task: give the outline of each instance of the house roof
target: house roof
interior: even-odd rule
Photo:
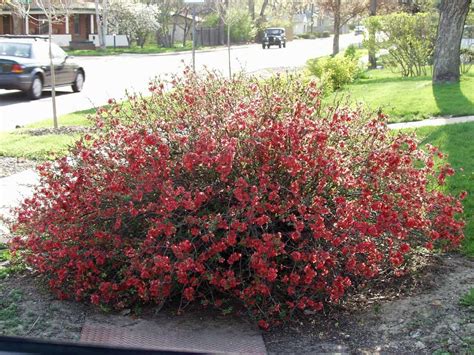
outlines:
[[[82,0],[75,0],[70,4],[68,12],[71,14],[95,14],[95,3],[90,1]],[[30,6],[29,14],[41,14],[45,12],[33,1],[33,2]],[[2,9],[0,7],[0,15],[11,15],[13,12],[6,7]]]

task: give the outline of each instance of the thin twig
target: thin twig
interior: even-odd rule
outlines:
[[[26,334],[29,334],[33,329],[41,317],[42,316],[38,316],[34,323],[33,324],[27,332]]]

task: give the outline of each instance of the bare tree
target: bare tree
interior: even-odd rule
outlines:
[[[320,0],[319,4],[321,8],[332,13],[334,17],[334,27],[333,50],[333,55],[339,54],[339,42],[340,32],[343,26],[347,24],[350,20],[363,13],[367,10],[367,0]]]
[[[438,26],[438,32],[435,47],[434,60],[433,83],[452,82],[459,82],[460,78],[460,47],[464,25],[471,2],[471,0],[442,0],[439,6],[440,14],[440,18]]]
[[[55,68],[52,51],[52,45],[53,23],[61,23],[65,22],[66,17],[69,16],[69,10],[71,7],[72,0],[35,0],[34,6],[40,9],[48,25],[49,60],[50,62],[51,82],[52,96],[53,123],[56,130],[58,128],[58,124],[56,104],[56,85]],[[15,12],[24,18],[30,18],[36,20],[36,18],[31,17],[29,13],[30,7],[24,5],[26,2],[19,0],[11,0],[9,4],[13,10]]]

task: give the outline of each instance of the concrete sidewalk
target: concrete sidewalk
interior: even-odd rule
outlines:
[[[474,122],[474,116],[464,116],[460,117],[455,117],[447,118],[441,117],[424,120],[420,121],[406,122],[389,124],[388,127],[391,129],[397,129],[416,128],[430,126],[440,126],[454,124],[470,122]]]
[[[0,178],[0,242],[5,243],[7,240],[8,230],[4,223],[1,220],[2,216],[7,219],[11,217],[11,209],[19,206],[24,199],[31,196],[33,191],[33,187],[39,183],[39,176],[32,168],[24,171],[4,178]]]

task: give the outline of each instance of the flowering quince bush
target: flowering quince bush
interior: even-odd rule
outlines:
[[[460,199],[442,193],[439,187],[453,171],[449,166],[435,167],[435,161],[440,153],[433,147],[426,151],[419,149],[413,135],[389,135],[383,115],[370,115],[346,108],[321,109],[320,93],[314,83],[304,84],[296,78],[263,80],[241,77],[228,80],[212,73],[197,77],[187,69],[183,76],[168,83],[158,82],[150,86],[151,98],[130,97],[130,106],[124,107],[116,103],[99,110],[95,118],[95,132],[77,142],[68,157],[40,166],[41,183],[33,197],[26,200],[18,210],[12,250],[45,277],[56,296],[121,309],[136,303],[162,304],[179,299],[181,308],[193,301],[220,307],[239,303],[249,310],[262,328],[290,319],[295,313],[310,314],[340,301],[351,289],[382,274],[403,272],[406,259],[419,247],[455,248],[463,238]]]

